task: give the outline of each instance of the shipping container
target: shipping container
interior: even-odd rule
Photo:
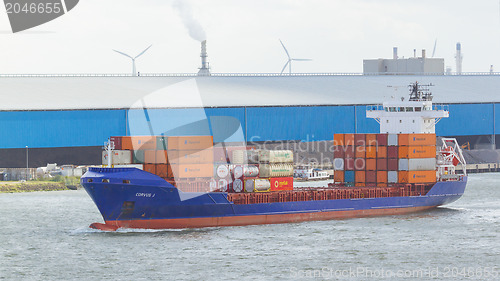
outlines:
[[[294,169],[293,164],[262,164],[260,165],[259,166],[259,177],[263,178],[278,177],[286,177],[293,176]]]
[[[366,148],[366,158],[377,158],[377,146],[369,146],[367,147]]]
[[[269,179],[270,183],[270,190],[272,191],[276,191],[293,190],[293,178],[291,177],[283,177],[279,178],[271,178]]]
[[[399,158],[435,158],[436,156],[436,146],[399,146],[398,152]]]
[[[244,184],[242,180],[243,179],[235,179],[232,184],[232,188],[234,192],[240,193],[244,191]]]
[[[379,145],[377,141],[377,134],[366,134],[366,146],[377,146]]]
[[[396,171],[400,170],[398,168],[398,161],[400,160],[396,159],[387,159],[388,163],[388,170],[391,171]]]
[[[136,164],[144,164],[145,160],[145,155],[144,150],[134,150],[132,153],[133,159],[133,163]]]
[[[355,172],[351,170],[352,171],[344,171],[344,179],[346,183],[353,183],[355,180]]]
[[[436,135],[434,134],[399,134],[398,137],[398,142],[399,146],[435,146],[436,144]]]
[[[174,164],[170,165],[172,170],[173,176],[176,178],[208,178],[212,177],[214,168],[212,163],[205,164]]]
[[[293,152],[290,150],[260,150],[259,153],[259,162],[262,163],[293,163]]]
[[[377,145],[380,146],[387,146],[388,144],[388,134],[377,134]]]
[[[144,150],[144,162],[147,164],[155,164],[156,162],[156,150]]]
[[[375,184],[377,181],[377,171],[366,171],[365,176],[366,183],[368,183]]]
[[[120,150],[124,149],[122,147],[122,137],[120,136],[112,136],[111,138],[110,136],[110,141],[113,142],[114,148],[112,149],[116,150]]]
[[[223,192],[237,192],[233,189],[234,185],[234,184],[230,182],[226,179],[221,179],[217,180],[217,189]]]
[[[366,168],[367,162],[365,158],[356,158],[354,161],[354,169],[357,170],[365,170]]]
[[[354,147],[355,146],[347,146],[343,147],[345,148],[345,158],[355,158]]]
[[[371,159],[371,158],[369,159],[365,159],[366,165],[366,170],[373,171],[375,171],[377,168],[376,169],[377,161],[376,159]]]
[[[398,170],[401,171],[407,171],[409,170],[409,166],[408,159],[400,158],[402,159],[398,159]]]
[[[167,156],[168,151],[166,150],[156,150],[156,163],[159,164],[167,164],[168,157]]]
[[[354,170],[354,159],[352,158],[346,158],[344,162],[344,168],[347,172],[348,169],[350,171]]]
[[[344,146],[354,146],[354,134],[344,134]]]
[[[213,136],[168,136],[168,150],[201,150],[208,149],[213,147]]]
[[[408,170],[411,171],[420,171],[435,170],[436,168],[436,158],[421,158],[419,159],[409,159],[408,162]]]
[[[246,179],[244,182],[244,186],[245,192],[265,192],[270,190],[271,186],[270,181],[267,179]]]
[[[436,173],[435,169],[430,171],[399,171],[398,175],[399,177],[399,182],[402,183],[431,183],[436,182]]]
[[[232,159],[231,164],[239,164],[237,165],[247,164],[248,162],[248,157],[246,148],[245,150],[241,149],[243,150],[236,150],[232,151]]]
[[[388,140],[387,145],[390,146],[398,146],[398,135],[396,134],[388,134]]]
[[[233,178],[254,177],[258,177],[259,175],[259,166],[255,165],[234,165],[233,169],[232,170]]]
[[[228,164],[221,164],[219,165],[215,165],[215,173],[216,177],[221,178],[228,178],[229,176],[230,171],[229,166]]]
[[[344,182],[345,180],[344,171],[339,170],[335,170],[334,173],[334,182]]]
[[[213,150],[214,163],[228,163],[226,162],[230,159],[227,158],[226,149],[222,147],[214,147]]]
[[[355,157],[358,158],[365,158],[366,156],[366,147],[364,146],[356,146],[355,149]]]
[[[377,159],[377,170],[382,171],[386,171],[388,168],[388,162],[386,158],[381,158]]]
[[[399,158],[398,154],[398,150],[399,150],[398,146],[388,146],[387,149],[387,158],[395,159]]]
[[[154,136],[124,136],[120,139],[122,139],[122,149],[127,150],[152,150],[156,149],[156,137]]]
[[[381,145],[377,146],[377,158],[387,158],[387,147],[385,146],[379,146]]]
[[[168,150],[168,157],[170,164],[194,164],[213,163],[213,149],[205,149],[203,150]]]
[[[355,171],[355,182],[358,183],[365,183],[366,181],[366,172],[364,171]]]
[[[111,163],[112,165],[116,165],[131,164],[132,162],[132,152],[129,150],[113,150],[112,152]],[[107,166],[108,162],[108,151],[104,150],[103,152],[102,150],[102,164]]]
[[[155,166],[156,171],[155,174],[163,178],[166,177],[170,177],[168,176],[172,174],[170,167],[170,165],[164,164],[156,164],[156,168]],[[170,173],[169,171],[170,169]]]
[[[152,174],[156,174],[156,165],[154,164],[145,164],[144,167],[144,171],[148,172]]]
[[[334,146],[342,146],[340,147],[344,146],[344,134],[334,134]]]
[[[365,146],[366,144],[366,135],[364,134],[354,134],[354,145],[357,146]]]
[[[377,184],[384,184],[388,182],[388,172],[386,171],[377,171]]]
[[[333,162],[334,171],[335,170],[344,170],[344,159],[340,158],[335,158]]]
[[[335,146],[334,149],[334,158],[345,158],[345,151],[344,147],[339,146]]]
[[[156,139],[156,150],[168,150],[168,137],[164,136],[157,136]]]
[[[390,183],[396,183],[400,182],[398,180],[398,171],[388,171],[387,174],[387,182]]]

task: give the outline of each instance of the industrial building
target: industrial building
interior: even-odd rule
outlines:
[[[327,74],[287,75],[222,75],[213,73],[209,76],[185,75],[154,75],[137,77],[104,75],[86,76],[0,76],[0,91],[2,95],[0,106],[0,126],[2,133],[0,140],[0,167],[26,167],[26,153],[29,152],[29,167],[44,166],[48,163],[69,164],[98,164],[102,161],[100,151],[108,137],[116,135],[196,135],[213,134],[215,142],[270,141],[292,140],[301,141],[331,140],[334,133],[377,133],[379,126],[373,119],[366,118],[366,105],[379,104],[388,99],[398,99],[408,96],[408,84],[417,81],[424,84],[433,83],[434,104],[449,104],[450,118],[441,120],[436,126],[437,136],[456,136],[460,141],[480,145],[494,143],[496,134],[500,131],[500,94],[500,76],[487,74],[467,75],[342,75]]]

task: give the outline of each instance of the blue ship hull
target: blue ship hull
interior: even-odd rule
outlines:
[[[107,230],[115,230],[120,227],[131,228],[189,228],[240,225],[278,223],[358,217],[401,214],[419,211],[450,203],[461,197],[466,187],[467,177],[462,177],[457,181],[436,182],[428,192],[422,196],[321,200],[248,204],[235,204],[229,201],[227,193],[220,192],[206,193],[182,192],[158,176],[133,168],[91,168],[81,179],[82,185],[93,200],[104,218],[105,224],[95,223],[92,227]]]

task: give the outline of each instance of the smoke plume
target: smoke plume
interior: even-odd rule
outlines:
[[[178,13],[181,18],[183,23],[188,30],[189,34],[192,38],[201,42],[202,41],[206,40],[206,35],[204,30],[200,23],[195,19],[193,15],[192,10],[189,4],[186,0],[176,0],[172,3],[174,8]]]

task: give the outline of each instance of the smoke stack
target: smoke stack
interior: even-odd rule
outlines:
[[[422,49],[422,58],[426,58],[426,50],[424,49]]]
[[[208,57],[206,49],[206,40],[205,40],[201,42],[201,55],[200,53],[201,61],[201,68],[199,68],[198,76],[208,76],[210,75],[209,64],[207,61],[207,57]]]
[[[456,57],[455,55],[456,61],[456,72],[457,74],[461,74],[462,72],[462,60],[463,58],[461,54],[461,44],[459,41],[456,45]]]
[[[414,58],[416,58],[416,49],[412,50],[414,51]]]
[[[396,59],[394,60],[398,59],[398,53],[397,55],[398,51],[398,48],[397,47],[393,47],[393,59]]]

